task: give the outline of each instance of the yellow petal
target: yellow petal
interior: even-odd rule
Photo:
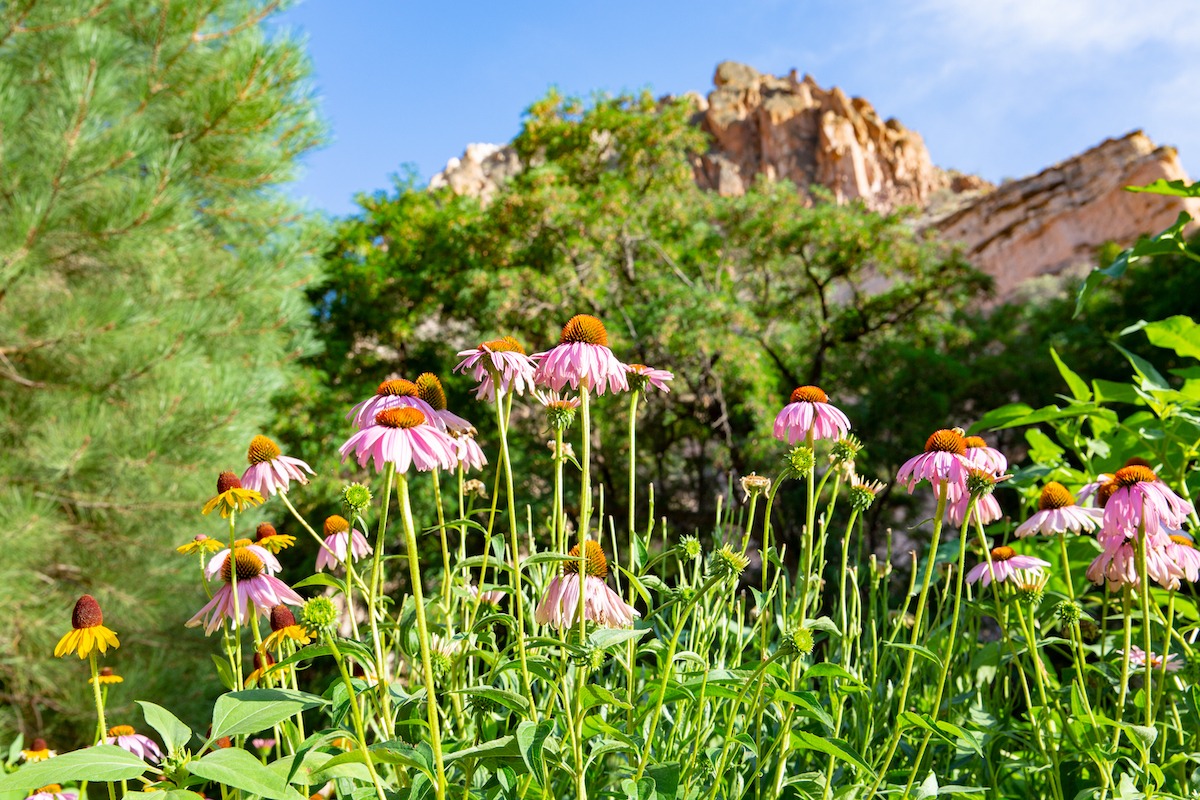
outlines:
[[[57,644],[54,651],[55,657],[61,657],[75,650],[71,641],[77,633],[76,629],[72,629],[62,637]]]

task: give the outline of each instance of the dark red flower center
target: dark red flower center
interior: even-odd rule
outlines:
[[[809,385],[796,388],[791,394],[790,399],[791,403],[801,402],[818,403],[828,403],[828,396],[823,390],[816,386]]]
[[[925,452],[947,452],[965,456],[966,446],[964,437],[958,430],[950,429],[943,429],[935,432],[928,438],[925,447]]]
[[[31,748],[31,751],[37,752],[49,749],[46,741],[42,738],[34,738]]]
[[[253,664],[256,671],[265,669],[271,667],[276,663],[274,658],[268,653],[255,650],[253,658]]]
[[[277,530],[270,522],[263,522],[258,525],[256,529],[256,538],[258,542],[277,535]]]
[[[594,316],[580,314],[571,318],[562,329],[560,344],[580,343],[604,346],[608,346],[608,335],[602,322]]]
[[[72,613],[72,628],[77,629],[83,629],[103,625],[103,614],[96,600],[90,595],[83,595],[77,600]]]
[[[1059,482],[1051,481],[1044,486],[1039,498],[1038,510],[1051,510],[1075,505],[1075,497]]]
[[[270,616],[270,625],[273,632],[279,631],[296,624],[294,615],[287,606],[281,604],[273,607]]]
[[[277,458],[281,455],[281,450],[272,440],[265,436],[261,435],[257,435],[252,440],[249,446],[247,457],[249,464],[254,465],[269,462]]]
[[[426,417],[420,410],[410,407],[397,407],[378,412],[375,416],[375,424],[393,428],[413,428],[426,422]]]
[[[217,480],[217,493],[222,494],[233,489],[241,489],[242,485],[237,474],[231,471],[225,471],[220,474]]]

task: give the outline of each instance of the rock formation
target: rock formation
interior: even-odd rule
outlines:
[[[1113,139],[1030,177],[1006,183],[997,188],[982,178],[945,171],[934,165],[920,135],[892,119],[882,120],[867,100],[847,97],[839,88],[823,89],[809,76],[772,77],[732,61],[717,67],[713,90],[706,99],[690,92],[687,96],[696,108],[695,122],[711,135],[710,151],[695,156],[693,166],[698,184],[724,195],[741,195],[756,177],[790,180],[802,189],[824,186],[838,202],[858,201],[883,213],[904,205],[922,209],[915,226],[933,231],[941,240],[961,244],[970,260],[996,280],[997,298],[1007,298],[1024,280],[1092,263],[1098,247],[1110,240],[1126,247],[1140,235],[1166,229],[1183,209],[1200,219],[1200,201],[1124,192],[1125,186],[1187,177],[1173,148],[1156,146],[1141,130]],[[490,200],[500,184],[523,168],[510,146],[474,144],[430,180],[430,186]]]
[[[1008,182],[930,223],[942,240],[961,243],[970,262],[995,278],[997,298],[1009,297],[1015,287],[1029,278],[1093,265],[1097,248],[1110,240],[1127,247],[1143,234],[1160,232],[1175,222],[1180,211],[1186,209],[1194,217],[1200,217],[1200,201],[1124,191],[1125,186],[1147,184],[1158,179],[1188,179],[1173,148],[1156,146],[1142,131],[1136,131],[1120,138],[1112,139],[1030,177]]]

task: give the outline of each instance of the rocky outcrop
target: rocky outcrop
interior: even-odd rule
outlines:
[[[949,185],[949,176],[934,166],[920,135],[893,119],[882,120],[866,99],[849,97],[837,87],[825,91],[808,75],[799,80],[794,70],[784,78],[761,74],[749,66],[724,61],[715,71],[715,86],[699,114],[699,123],[713,137],[710,151],[697,159],[696,170],[699,183],[724,195],[740,195],[757,175],[772,180],[790,180],[803,190],[816,185],[827,188],[839,202],[860,200],[873,210],[888,211],[902,205],[925,207],[934,192]]]
[[[1007,298],[1017,286],[1030,278],[1094,265],[1097,248],[1110,240],[1126,247],[1143,234],[1160,232],[1175,222],[1180,211],[1187,209],[1193,217],[1200,217],[1200,201],[1123,191],[1125,186],[1147,184],[1158,179],[1188,179],[1173,148],[1156,146],[1142,131],[1136,131],[1120,138],[1110,139],[1085,152],[1046,169],[1036,175],[1006,183],[944,214],[934,214],[926,221],[942,240],[963,244],[968,260],[995,279],[997,298]]]
[[[521,171],[522,165],[512,146],[481,143],[468,144],[462,158],[451,158],[444,169],[430,180],[428,189],[433,190],[447,187],[459,195],[479,197],[485,203],[490,202],[500,184]]]

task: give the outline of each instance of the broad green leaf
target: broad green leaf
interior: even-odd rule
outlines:
[[[123,800],[204,800],[203,796],[195,792],[179,789],[162,791],[144,792],[131,791],[124,794]]]
[[[1033,407],[1023,403],[1012,403],[987,412],[982,418],[970,427],[969,433],[975,433],[985,430],[995,430],[1007,426],[1012,420],[1019,419],[1033,412]]]
[[[169,754],[173,754],[187,746],[194,733],[181,721],[166,709],[156,704],[145,701],[137,701],[142,708],[146,723],[160,734]]]
[[[312,586],[324,586],[334,588],[344,595],[346,591],[346,585],[344,581],[326,573],[317,573],[294,584],[293,588],[302,588]]]
[[[115,745],[102,744],[63,754],[51,759],[22,766],[15,772],[0,779],[0,792],[16,790],[31,790],[50,784],[63,784],[74,781],[111,782],[137,778],[151,768],[144,760]]]
[[[1145,186],[1124,186],[1125,191],[1140,193],[1150,193],[1169,196],[1184,197],[1200,197],[1200,182],[1188,183],[1181,179],[1170,181],[1160,178]]]
[[[646,768],[646,774],[654,780],[655,792],[654,792],[656,800],[675,800],[679,785],[680,769],[680,762],[666,762],[666,763],[651,765]]]
[[[1078,317],[1088,294],[1106,278],[1120,278],[1129,266],[1146,257],[1182,252],[1185,245],[1183,230],[1192,217],[1186,212],[1181,212],[1175,223],[1154,237],[1142,237],[1134,246],[1123,251],[1109,266],[1102,269],[1094,269],[1086,278],[1078,293],[1074,317]]]
[[[791,734],[791,746],[796,749],[806,749],[819,751],[854,765],[863,772],[865,777],[874,780],[875,773],[856,751],[849,744],[842,740],[830,737],[819,737],[809,732],[793,730]]]
[[[1089,401],[1093,398],[1086,382],[1067,366],[1061,359],[1053,347],[1050,347],[1050,354],[1060,374],[1067,384],[1075,400]]]
[[[1147,391],[1169,391],[1170,387],[1166,380],[1153,365],[1139,356],[1114,343],[1113,345],[1128,360],[1142,381],[1140,389]]]
[[[1147,323],[1142,326],[1150,343],[1158,347],[1172,350],[1181,357],[1187,358],[1200,359],[1200,325],[1187,316],[1177,315],[1160,321]]]
[[[214,706],[210,742],[225,736],[247,735],[259,732],[295,715],[303,710],[328,703],[325,699],[315,695],[283,689],[256,689],[229,693],[218,698]]]
[[[630,640],[640,640],[651,632],[651,628],[601,628],[589,634],[589,639],[594,647],[605,649],[622,644]]]
[[[478,695],[489,699],[523,715],[529,715],[529,703],[527,699],[517,693],[507,690],[485,685],[478,685],[462,689],[454,690],[454,694]]]
[[[934,652],[923,646],[899,642],[885,642],[887,646],[912,652],[924,658],[940,668],[942,667],[941,659]]]
[[[803,678],[806,680],[812,678],[834,678],[851,682],[858,685],[862,685],[862,681],[840,665],[829,662],[822,662],[811,666],[804,673]]]
[[[626,709],[631,708],[630,704],[605,687],[592,684],[584,684],[583,689],[582,705],[584,709],[602,705],[608,705]]]
[[[302,796],[287,784],[282,776],[271,770],[247,751],[239,748],[222,748],[206,754],[203,758],[189,762],[187,769],[192,774],[210,781],[274,800],[303,800]]]
[[[1059,464],[1062,460],[1064,449],[1047,436],[1044,432],[1036,428],[1030,428],[1025,431],[1025,437],[1030,446],[1029,455],[1030,459],[1037,464],[1052,466]]]
[[[1101,379],[1093,379],[1092,385],[1096,401],[1108,403],[1115,402],[1139,405],[1143,402],[1134,387],[1124,383],[1119,383]]]
[[[473,747],[447,754],[444,759],[447,764],[456,761],[468,758],[481,759],[515,759],[523,763],[523,757],[514,735],[508,735]]]
[[[523,721],[518,725],[515,736],[523,760],[532,775],[540,782],[544,773],[544,765],[542,755],[542,751],[546,740],[553,728],[553,722],[546,719],[536,724],[530,721]]]

